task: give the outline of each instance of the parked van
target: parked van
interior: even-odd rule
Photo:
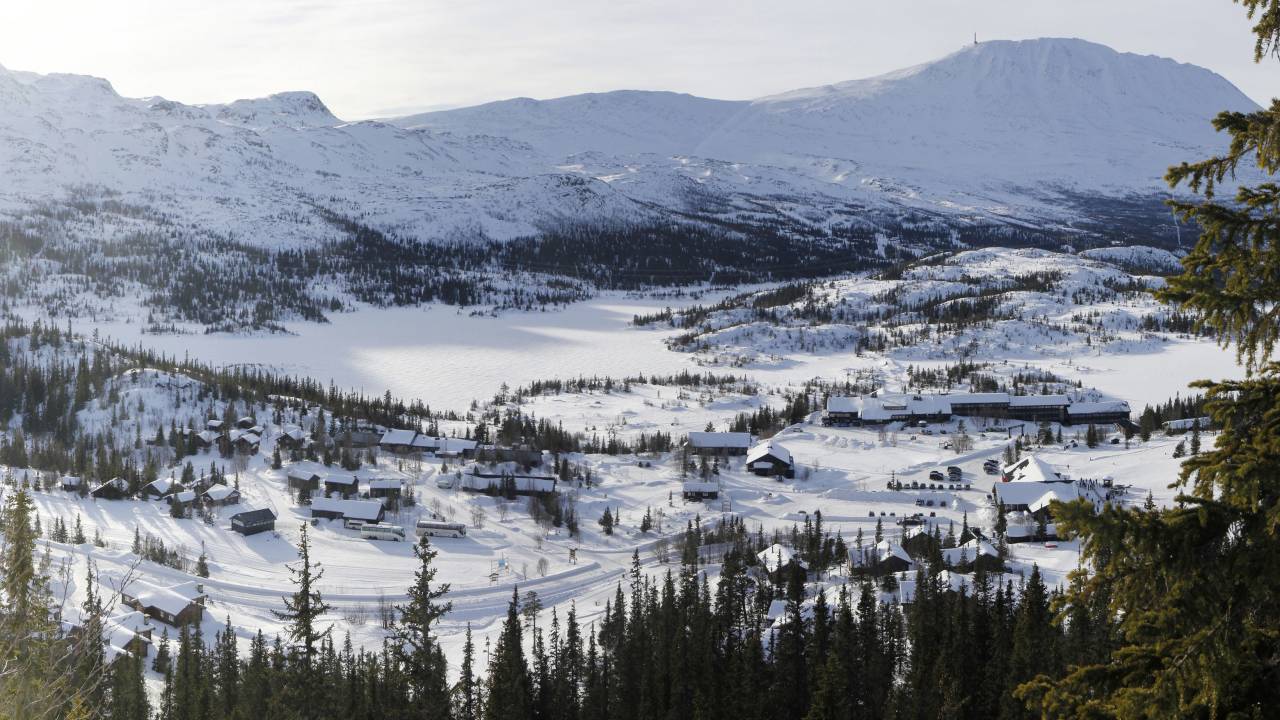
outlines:
[[[359,529],[362,539],[396,541],[403,541],[406,537],[405,531],[402,527],[388,524],[379,523],[375,524],[367,524]]]
[[[349,518],[344,518],[343,524],[346,529],[359,530],[366,525],[366,521],[361,519]]]
[[[416,523],[415,530],[416,536],[421,537],[425,535],[430,536],[436,536],[460,538],[466,536],[466,527],[463,523],[421,520]]]

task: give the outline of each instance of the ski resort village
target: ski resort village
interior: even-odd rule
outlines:
[[[603,622],[615,592],[638,572],[656,579],[686,564],[714,583],[728,554],[741,555],[753,584],[760,623],[781,623],[788,577],[803,577],[803,604],[869,583],[884,605],[909,606],[922,578],[953,588],[1007,584],[1018,593],[1033,573],[1049,588],[1062,587],[1079,561],[1076,542],[1055,527],[1055,503],[1083,503],[1092,508],[1169,503],[1181,459],[1211,445],[1214,430],[1197,397],[1172,384],[1165,399],[1144,395],[1140,404],[1045,369],[1051,363],[984,359],[898,363],[889,349],[837,379],[760,382],[743,370],[689,369],[668,375],[547,380],[500,392],[466,411],[432,411],[424,403],[355,395],[262,371],[226,371],[67,334],[53,326],[12,324],[6,329],[6,362],[28,370],[23,385],[3,388],[13,429],[0,450],[6,495],[29,487],[64,623],[77,628],[89,582],[113,602],[104,622],[109,657],[156,657],[197,625],[205,638],[232,631],[243,641],[284,631],[274,609],[292,590],[287,572],[305,530],[328,611],[323,620],[356,645],[379,645],[405,595],[417,563],[413,546],[427,535],[452,606],[438,627],[449,658],[460,657],[464,640],[496,632],[514,592],[529,614],[574,611],[578,623]],[[1159,363],[1163,350],[1207,342],[1152,330],[1105,330],[1118,348],[1145,337],[1149,361]],[[1004,321],[949,326],[947,333],[990,332]],[[639,325],[645,343],[672,337]]]
[[[1280,112],[1207,68],[1155,55],[1171,30],[1155,20],[1215,2],[1257,24],[1236,61],[1274,62],[1280,43],[1280,0],[1211,0],[1141,14],[1131,53],[1079,38],[992,39],[935,23],[957,3],[878,7],[873,22],[850,21],[850,2],[713,8],[714,3],[440,3],[251,2],[204,10],[149,2],[139,27],[178,11],[185,32],[134,34],[124,0],[57,13],[57,33],[0,26],[0,48],[39,72],[0,67],[0,720],[1128,720],[1280,717],[1280,391],[1277,227]],[[1115,18],[1114,3],[1081,3],[1068,14],[1023,7],[995,26],[1032,38],[1047,28],[1013,19]],[[197,57],[202,85],[184,86],[195,60],[140,75],[158,51]],[[788,45],[747,34],[749,19],[791,27]],[[734,78],[716,98],[689,94],[718,72]],[[1192,34],[1166,43],[1208,60],[1208,41]],[[112,15],[75,33],[62,27],[100,5]],[[37,57],[60,41],[78,48],[66,61]],[[502,94],[516,81],[546,100]],[[224,16],[253,16],[207,38]],[[360,31],[376,15],[377,43]],[[268,44],[249,66],[239,54]]]

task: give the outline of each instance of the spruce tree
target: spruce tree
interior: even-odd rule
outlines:
[[[487,698],[484,709],[484,720],[526,720],[532,716],[533,702],[531,681],[524,655],[522,628],[518,612],[518,590],[514,590],[508,608],[508,613],[490,661]]]
[[[1172,185],[1185,184],[1203,199],[1172,202],[1175,212],[1202,229],[1198,241],[1183,261],[1184,272],[1170,279],[1160,297],[1195,317],[1197,325],[1234,347],[1247,373],[1243,380],[1195,383],[1206,392],[1205,411],[1221,431],[1213,448],[1185,461],[1176,485],[1180,491],[1175,506],[1156,511],[1112,506],[1095,515],[1083,502],[1064,507],[1060,527],[1080,537],[1093,574],[1067,595],[1070,602],[1087,602],[1091,594],[1108,591],[1122,640],[1106,660],[1081,666],[1062,679],[1042,678],[1018,690],[1033,708],[1050,717],[1264,717],[1280,706],[1280,498],[1280,365],[1271,360],[1280,331],[1280,283],[1280,182],[1237,186],[1233,202],[1218,202],[1214,191],[1244,163],[1273,178],[1280,170],[1280,99],[1265,109],[1218,114],[1213,126],[1231,138],[1225,154],[1170,169],[1166,177]],[[1280,0],[1239,0],[1255,21],[1255,61],[1280,53]]]
[[[459,680],[455,688],[455,696],[454,715],[457,720],[478,720],[480,716],[480,688],[474,668],[474,656],[475,650],[469,621],[466,630]]]
[[[272,611],[276,618],[284,622],[287,635],[291,641],[288,657],[292,683],[289,694],[295,708],[303,720],[311,720],[321,715],[318,699],[323,681],[315,670],[320,642],[329,635],[330,628],[319,629],[319,618],[330,609],[315,586],[323,575],[323,570],[311,564],[307,524],[302,524],[298,548],[299,563],[289,568],[296,590],[292,595],[283,598],[284,611]]]
[[[414,583],[409,589],[409,602],[397,608],[398,616],[391,633],[406,673],[410,698],[420,711],[420,718],[447,718],[451,715],[447,686],[447,663],[434,633],[434,627],[451,608],[451,603],[441,601],[449,590],[449,583],[435,584],[436,569],[433,562],[438,553],[430,546],[429,536],[423,535],[413,550],[420,564],[414,575]]]

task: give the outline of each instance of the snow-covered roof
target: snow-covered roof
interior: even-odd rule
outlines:
[[[382,479],[374,479],[366,481],[366,484],[369,489],[399,489],[403,486],[402,480],[390,478],[384,478]]]
[[[770,440],[756,445],[749,450],[746,456],[746,461],[748,464],[770,455],[784,462],[789,465],[793,465],[791,452],[786,448]]]
[[[177,483],[172,478],[162,477],[151,482],[146,487],[161,495],[167,495],[172,491]]]
[[[346,500],[334,498],[325,498],[321,497],[312,499],[311,506],[312,511],[333,512],[340,513],[343,517],[370,521],[377,520],[382,511],[383,506],[380,502],[368,500]]]
[[[1068,415],[1078,415],[1108,413],[1123,413],[1127,414],[1131,411],[1129,405],[1126,401],[1120,400],[1103,400],[1105,401],[1083,402],[1076,402],[1071,404],[1067,409]]]
[[[206,423],[206,428],[214,430],[222,428],[224,424],[222,420],[208,420]]]
[[[694,431],[688,433],[689,442],[692,447],[702,449],[711,449],[728,448],[745,449],[751,446],[752,437],[750,433],[744,432],[728,432]]]
[[[193,502],[196,497],[196,493],[192,490],[184,490],[174,494],[173,497],[177,502],[185,504]]]
[[[238,520],[242,523],[249,524],[254,524],[265,521],[268,519],[274,520],[277,516],[273,509],[267,508],[256,509],[244,511],[231,516],[233,522]]]
[[[1010,400],[1010,395],[1005,392],[988,392],[986,393],[956,393],[946,395],[952,404],[993,404],[1008,403]]]
[[[60,480],[60,484],[65,487],[78,487],[81,483],[81,478],[77,476],[63,476]]]
[[[790,549],[776,543],[757,554],[757,557],[764,566],[768,572],[775,572],[779,569],[794,561],[801,567],[806,567],[805,563],[794,556]]]
[[[294,426],[283,428],[281,435],[288,437],[296,441],[301,441],[306,437],[305,433],[301,428]]]
[[[211,430],[205,430],[197,433],[197,437],[198,437],[205,442],[211,444],[217,440],[220,436],[220,434]]]
[[[687,480],[682,483],[682,492],[695,492],[699,493],[718,492],[719,488],[718,483],[709,481]]]
[[[249,444],[259,444],[261,440],[260,436],[258,434],[251,432],[245,432],[239,437],[239,441]]]
[[[237,491],[233,488],[221,483],[217,483],[209,487],[205,492],[205,496],[214,501],[221,501],[226,499]]]
[[[899,545],[886,540],[883,540],[876,545],[876,556],[878,560],[883,562],[892,558],[898,558],[914,566],[914,559]]]
[[[331,474],[323,477],[323,482],[326,484],[339,485],[354,485],[358,482],[358,478],[352,475],[340,474]]]
[[[827,412],[852,413],[858,412],[861,408],[860,398],[847,396],[832,396],[827,399],[826,408]]]
[[[1070,399],[1065,395],[1056,394],[1056,395],[1019,395],[1010,396],[1009,401],[1010,407],[1065,407],[1071,403]]]
[[[128,589],[127,593],[137,600],[143,607],[155,608],[172,616],[176,616],[204,595],[196,589],[196,583],[190,582],[169,586],[163,586],[155,585],[145,581],[136,581],[136,585]]]
[[[380,440],[380,444],[385,445],[403,445],[407,446],[412,445],[415,437],[418,433],[414,430],[408,429],[393,429],[385,431]]]
[[[1018,483],[1028,482],[1035,483],[1060,482],[1064,479],[1059,472],[1046,462],[1035,456],[1028,456],[1010,465],[1005,466],[1002,470],[1002,474],[1009,482]]]

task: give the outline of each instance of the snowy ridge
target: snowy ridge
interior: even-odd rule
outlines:
[[[765,224],[812,237],[847,232],[898,234],[904,219],[960,227],[1013,225],[1057,231],[1107,228],[1107,210],[1095,197],[1153,207],[1167,164],[1204,155],[1219,143],[1207,121],[1221,109],[1252,109],[1253,103],[1217,74],[1170,60],[1124,54],[1085,41],[1053,39],[975,45],[932,63],[875,78],[791,92],[750,102],[721,101],[663,92],[620,91],[539,101],[523,98],[381,122],[342,123],[312,92],[288,92],[221,105],[190,106],[161,98],[124,99],[102,78],[0,71],[0,216],[23,218],[35,205],[90,196],[113,197],[163,216],[184,218],[186,232],[273,247],[305,245],[334,236],[334,229],[316,215],[319,206],[399,235],[428,241],[535,236],[560,223],[727,222],[739,227]]]

